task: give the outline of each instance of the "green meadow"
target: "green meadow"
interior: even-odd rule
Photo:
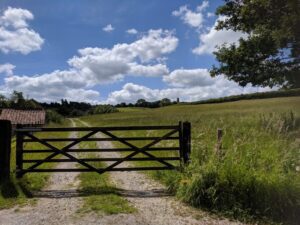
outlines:
[[[181,121],[189,121],[192,125],[192,147],[191,162],[185,167],[183,172],[169,171],[149,172],[148,174],[166,184],[173,193],[181,200],[193,206],[223,214],[242,220],[257,219],[295,224],[299,221],[300,207],[300,97],[285,97],[279,98],[252,100],[247,100],[227,103],[194,105],[180,104],[156,109],[134,108],[120,108],[120,112],[108,114],[84,117],[80,118],[93,126],[160,125],[174,125]],[[216,138],[218,128],[223,130],[222,148],[220,154],[216,155],[217,136]],[[160,133],[136,132],[116,133],[120,136],[138,136],[149,135],[154,136]],[[173,146],[177,144],[166,142],[162,145]],[[142,146],[147,143],[139,141],[136,145]],[[143,162],[144,165],[150,165],[154,162]],[[164,156],[169,153],[162,152],[157,154]],[[115,143],[116,147],[123,145]]]
[[[298,224],[300,212],[300,97],[286,97],[255,100],[248,100],[215,104],[203,104],[199,105],[179,104],[155,109],[139,108],[121,108],[115,113],[88,116],[79,118],[93,126],[161,125],[176,125],[180,121],[189,121],[192,125],[192,151],[190,163],[181,170],[177,171],[167,171],[145,172],[150,176],[167,185],[170,191],[179,199],[195,207],[231,217],[244,221],[263,221],[267,223],[276,222],[290,224]],[[110,183],[110,174],[105,174],[100,178],[98,174],[90,173],[79,175],[81,192],[87,196],[84,204],[90,206],[88,211],[95,211],[110,214],[122,212],[134,212],[134,208],[116,194],[116,187]],[[42,189],[49,177],[48,173],[28,174],[19,180],[14,179],[15,165],[15,140],[12,144],[12,178],[9,184],[1,184],[0,208],[6,208],[30,202],[27,191]],[[161,136],[164,131],[120,131],[112,133],[121,137],[140,136]],[[223,129],[222,146],[220,150],[220,154],[216,154],[217,138],[217,129]],[[159,162],[136,162],[137,166],[148,166],[159,165]],[[163,141],[159,146],[179,146],[175,141]],[[44,158],[44,154],[28,154],[25,158]],[[39,149],[43,146],[27,143],[26,149]],[[159,156],[173,156],[177,153],[163,152],[154,152]],[[130,143],[140,146],[147,145],[148,141],[136,141]],[[49,126],[71,126],[68,119],[62,125],[53,124]],[[56,133],[54,137],[64,137],[70,134],[66,133]],[[115,147],[125,147],[121,143],[114,142]],[[46,137],[53,137],[52,133],[44,134],[40,133]],[[95,145],[87,142],[79,145]],[[138,153],[135,157],[146,157]],[[45,164],[40,166],[49,168],[49,164]],[[104,201],[111,204],[102,204]],[[83,125],[77,123],[77,127]],[[104,166],[99,164],[94,166]]]

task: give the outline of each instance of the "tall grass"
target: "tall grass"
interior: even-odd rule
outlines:
[[[179,105],[155,109],[132,110],[114,114],[86,117],[82,118],[95,126],[100,125],[110,126],[115,125],[157,125],[176,124],[180,121],[189,120],[192,124],[192,161],[183,173],[167,172],[162,171],[151,174],[171,187],[182,200],[194,206],[221,212],[239,219],[252,218],[267,218],[277,221],[282,221],[289,224],[298,224],[300,212],[300,175],[297,169],[300,165],[300,129],[299,125],[300,111],[300,97],[242,101],[230,103],[194,105]],[[216,137],[216,128],[222,128],[224,132],[222,147],[223,155],[221,159],[215,155]],[[127,132],[126,136],[132,134]]]

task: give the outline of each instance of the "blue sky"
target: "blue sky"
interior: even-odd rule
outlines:
[[[225,42],[238,44],[238,39],[246,35],[241,33],[232,31],[217,31],[213,28],[217,20],[225,19],[214,15],[215,9],[224,1],[181,1],[177,0],[163,1],[156,0],[148,1],[141,0],[119,1],[115,0],[107,1],[94,0],[90,1],[68,0],[45,1],[31,0],[23,1],[5,0],[0,2],[0,94],[8,95],[13,90],[23,91],[26,96],[43,101],[58,101],[63,98],[70,100],[103,103],[134,102],[140,98],[152,101],[166,97],[172,99],[180,98],[186,101],[192,101],[235,94],[264,91],[269,89],[248,86],[243,88],[222,76],[211,78],[208,71],[215,62],[212,52],[216,46]]]

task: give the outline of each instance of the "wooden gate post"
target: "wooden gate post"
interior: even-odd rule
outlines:
[[[22,172],[23,168],[23,141],[24,137],[23,133],[17,131],[16,134],[16,177],[18,178],[22,178],[23,174]],[[19,125],[18,123],[17,128],[18,129],[22,128],[22,125]]]
[[[185,164],[189,162],[191,150],[191,123],[189,122],[183,122],[182,125],[182,137],[183,141],[182,145],[183,155],[183,161]]]
[[[0,120],[0,182],[4,182],[10,178],[10,163],[11,147],[11,143],[12,129],[11,122],[8,120]]]

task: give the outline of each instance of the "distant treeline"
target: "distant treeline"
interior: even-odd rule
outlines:
[[[36,100],[32,99],[25,99],[23,96],[22,92],[20,92],[14,91],[9,98],[6,97],[2,95],[0,95],[0,109],[3,108],[22,109],[42,110],[42,106]]]
[[[118,112],[117,108],[126,107],[137,107],[156,108],[170,105],[179,103],[179,99],[176,101],[171,101],[170,99],[166,98],[157,101],[149,102],[144,99],[140,99],[135,102],[137,103],[125,103],[125,102],[117,104],[115,106],[107,104],[108,105],[93,105],[89,103],[68,101],[63,99],[59,102],[41,103],[33,99],[25,99],[22,92],[14,91],[9,98],[8,98],[0,94],[0,109],[4,108],[40,110],[42,109],[46,110],[46,120],[55,122],[62,121],[63,117],[76,117],[80,116],[98,114]],[[255,99],[260,99],[280,97],[300,96],[300,88],[298,89],[282,90],[276,91],[247,94],[237,95],[219,98],[205,100],[188,103],[185,104],[200,104],[219,103],[236,101],[240,100]]]
[[[111,105],[93,105],[89,103],[81,102],[75,102],[71,101],[69,102],[66,100],[61,100],[61,102],[60,103],[56,102],[48,103],[40,103],[43,108],[47,110],[53,110],[60,114],[61,115],[67,117],[75,117],[87,115],[108,113],[117,112],[118,112],[117,108]]]
[[[177,101],[173,101],[173,102],[169,99],[168,98],[164,98],[164,99],[156,101],[150,102],[146,101],[145,99],[141,99],[137,100],[137,102],[133,104],[134,103],[127,103],[123,102],[115,105],[117,107],[141,107],[152,108],[156,108],[170,105],[175,104],[177,104]]]
[[[14,91],[8,98],[0,94],[0,112],[2,108],[7,108],[27,110],[40,110],[44,109],[46,112],[46,122],[56,122],[58,123],[62,121],[64,117],[75,117],[87,115],[108,113],[117,112],[117,108],[111,105],[91,105],[90,103],[80,102],[73,102],[62,99],[60,103],[56,102],[48,103],[40,103],[33,99],[25,99],[22,92]]]
[[[300,88],[297,89],[283,90],[276,91],[264,92],[248,94],[235,95],[226,97],[217,98],[205,100],[197,101],[189,103],[191,104],[201,104],[218,103],[229,102],[242,100],[259,99],[273,98],[280,97],[285,97],[300,96]]]

